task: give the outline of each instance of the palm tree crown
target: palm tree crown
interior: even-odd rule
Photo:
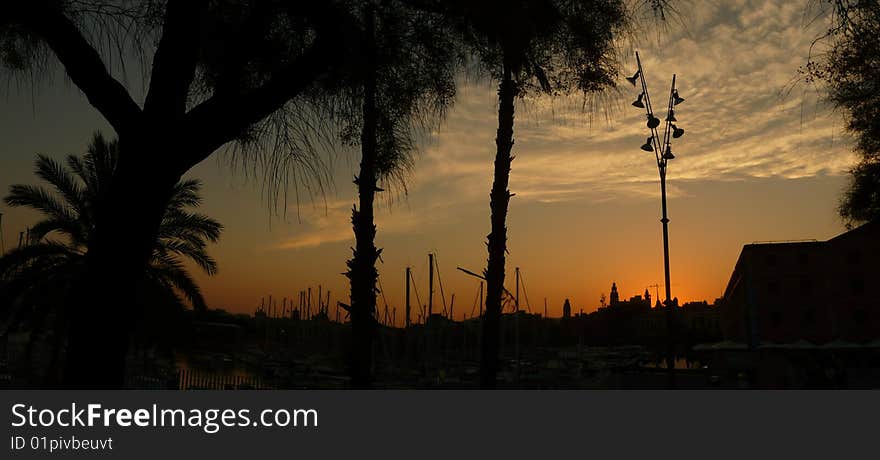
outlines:
[[[45,216],[29,230],[28,243],[8,252],[0,260],[0,279],[11,285],[21,284],[20,295],[47,285],[67,285],[84,269],[85,259],[94,230],[96,203],[108,193],[112,175],[118,160],[118,142],[106,140],[96,132],[84,156],[68,155],[65,165],[43,155],[37,155],[35,174],[52,186],[50,190],[42,186],[13,184],[5,201],[9,206],[32,208]],[[202,204],[199,192],[201,185],[197,179],[177,182],[164,214],[145,277],[150,288],[166,292],[180,293],[196,309],[200,310],[206,307],[201,291],[184,265],[185,260],[191,261],[211,276],[217,272],[217,262],[207,253],[207,242],[217,242],[223,226],[209,216],[187,211]]]

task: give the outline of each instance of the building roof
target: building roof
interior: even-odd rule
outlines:
[[[724,293],[725,299],[731,293],[736,286],[739,280],[739,271],[747,261],[748,257],[755,254],[763,253],[774,251],[808,250],[819,249],[831,242],[839,242],[854,237],[861,236],[867,232],[876,232],[880,231],[880,221],[874,221],[865,224],[836,236],[826,241],[808,240],[797,240],[775,241],[756,242],[744,245],[742,249],[732,272]]]
[[[828,242],[836,242],[854,237],[861,236],[864,234],[876,233],[880,232],[880,220],[869,222],[858,227],[843,233],[828,240]]]

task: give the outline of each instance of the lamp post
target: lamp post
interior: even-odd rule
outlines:
[[[679,95],[676,86],[676,76],[673,74],[666,110],[666,117],[663,123],[663,132],[661,137],[658,129],[661,124],[660,119],[655,116],[638,51],[636,57],[638,68],[634,75],[626,78],[633,86],[640,82],[642,92],[632,104],[636,107],[645,109],[647,122],[651,135],[641,147],[643,151],[654,153],[660,177],[663,238],[665,289],[665,301],[668,342],[668,349],[667,366],[669,370],[670,385],[673,385],[673,379],[674,357],[672,339],[672,305],[669,260],[668,227],[669,220],[667,212],[666,183],[667,162],[675,158],[672,152],[671,144],[673,139],[681,138],[685,131],[677,126],[674,107],[685,101]]]

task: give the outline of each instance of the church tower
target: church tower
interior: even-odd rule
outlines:
[[[619,303],[619,296],[616,284],[616,282],[613,282],[611,287],[609,305],[613,307]]]

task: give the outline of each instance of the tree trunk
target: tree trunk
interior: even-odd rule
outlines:
[[[363,123],[361,137],[362,159],[360,165],[360,173],[355,182],[358,188],[359,206],[352,209],[352,222],[356,243],[352,259],[347,262],[351,289],[351,309],[352,337],[350,359],[350,376],[354,388],[370,388],[372,384],[373,341],[377,326],[374,316],[376,301],[376,286],[378,275],[375,264],[381,252],[375,247],[374,200],[375,194],[378,189],[376,168],[377,158],[377,138],[376,76],[373,60],[373,21],[372,12],[368,11],[366,17],[365,49],[367,53],[365,71],[363,108]]]
[[[506,219],[510,197],[508,186],[511,163],[513,159],[511,152],[513,144],[514,106],[517,90],[512,78],[510,66],[505,62],[499,89],[498,127],[496,141],[496,154],[494,166],[494,179],[490,197],[491,221],[491,231],[488,237],[488,261],[485,275],[487,285],[486,308],[483,323],[483,337],[481,348],[480,387],[486,389],[495,389],[499,358],[499,335],[505,274],[506,230]]]
[[[120,156],[110,189],[96,206],[95,227],[89,246],[84,277],[75,287],[70,299],[69,310],[70,326],[64,383],[67,388],[108,389],[121,388],[124,382],[126,356],[133,324],[134,305],[140,293],[140,285],[157,237],[159,226],[174,185],[179,178],[179,174],[169,172],[169,165],[155,166],[145,159],[156,153],[140,142],[128,142],[120,138]]]

